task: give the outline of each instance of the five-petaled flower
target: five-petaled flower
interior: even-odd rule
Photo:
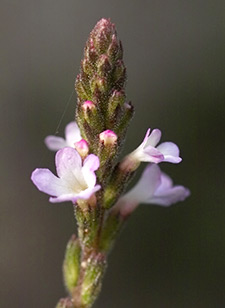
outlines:
[[[180,185],[174,186],[171,178],[160,170],[159,166],[155,164],[149,164],[144,171],[140,179],[136,185],[127,193],[119,199],[117,203],[114,207],[115,210],[119,210],[120,214],[125,217],[131,214],[136,208],[140,203],[153,204],[164,206],[169,206],[175,203],[183,200],[190,195],[190,190]]]
[[[65,147],[70,147],[74,148],[74,144],[82,139],[80,132],[80,130],[76,122],[74,121],[67,124],[67,126],[65,128],[65,139],[61,137],[50,135],[45,138],[45,143],[49,150],[56,151]]]
[[[146,162],[159,163],[163,161],[165,162],[178,163],[182,160],[179,156],[179,149],[177,145],[172,142],[164,142],[157,146],[161,138],[161,132],[159,129],[155,129],[150,133],[150,129],[148,129],[143,141],[138,148],[128,155],[133,160],[140,162]]]
[[[100,185],[96,185],[96,176],[94,172],[99,168],[99,159],[96,155],[92,154],[87,156],[83,163],[81,158],[77,151],[73,148],[65,147],[57,152],[55,158],[56,169],[58,177],[53,174],[49,169],[35,169],[32,174],[31,178],[33,182],[37,187],[41,191],[51,196],[49,200],[50,202],[55,203],[66,201],[71,201],[75,204],[78,199],[89,199],[91,196],[93,194],[101,188]]]

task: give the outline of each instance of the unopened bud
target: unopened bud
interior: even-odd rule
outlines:
[[[88,90],[85,84],[84,83],[84,79],[83,81],[80,75],[78,75],[76,79],[75,85],[76,91],[80,100],[87,100],[91,97],[88,96],[90,96],[89,89]]]
[[[80,260],[81,250],[79,242],[75,235],[73,235],[69,241],[67,245],[66,250],[63,266],[64,279],[65,283],[66,286],[69,292],[71,293],[74,287],[75,287],[77,283],[80,270]]]
[[[91,76],[93,74],[94,70],[92,63],[85,58],[81,63],[81,65],[83,69],[84,72],[89,76]]]
[[[91,32],[86,44],[84,52],[84,58],[81,63],[81,69],[76,81],[76,89],[78,98],[78,102],[76,112],[76,120],[79,125],[82,136],[88,143],[91,150],[95,153],[100,153],[103,149],[103,143],[99,144],[97,139],[99,134],[106,128],[111,129],[118,135],[118,141],[113,138],[112,144],[116,143],[112,155],[107,154],[111,158],[117,154],[121,141],[121,135],[117,133],[120,120],[123,116],[123,105],[125,101],[124,87],[126,78],[126,70],[122,58],[123,55],[121,43],[117,36],[115,25],[108,19],[103,18],[99,21]],[[105,150],[109,152],[108,146]]]
[[[107,84],[106,82],[105,79],[101,78],[98,78],[96,81],[96,83],[99,89],[102,93],[106,93],[107,91],[107,87],[108,89]]]
[[[84,305],[81,307],[91,307],[91,306],[95,300],[101,289],[101,285],[103,276],[105,271],[106,263],[105,257],[104,254],[100,253],[99,254],[90,256],[85,265],[86,268],[85,273],[83,278],[83,282],[81,288],[81,303]]]
[[[102,55],[99,59],[97,63],[97,72],[99,76],[103,77],[108,75],[111,70],[111,66],[108,58],[107,55]]]
[[[134,108],[131,102],[126,102],[125,104],[124,102],[123,108],[122,115],[119,122],[119,125],[117,125],[116,132],[117,134],[121,136],[124,135],[134,114]]]
[[[103,131],[103,132],[99,134],[99,138],[102,143],[106,146],[112,146],[116,144],[117,142],[118,137],[117,136],[113,131],[109,130],[107,130]]]
[[[93,110],[97,109],[96,108],[95,104],[91,101],[85,101],[82,105],[83,110],[86,112],[89,110],[93,111]]]
[[[91,33],[91,37],[93,38],[94,44],[99,53],[101,54],[105,52],[107,50],[110,43],[113,35],[116,34],[115,25],[111,23],[109,19],[105,19],[103,18],[97,23],[95,27]]]
[[[119,91],[115,90],[111,96],[109,100],[108,108],[109,116],[111,119],[114,115],[114,112],[118,106],[122,106],[124,103],[125,99],[125,95],[124,91]]]
[[[124,85],[126,78],[126,69],[122,60],[118,60],[115,65],[114,78],[115,83],[117,87],[118,89],[119,87],[119,89],[124,87]]]
[[[92,79],[90,83],[91,90],[94,96],[95,95],[98,93],[106,94],[108,89],[108,86],[106,80],[103,78],[98,77],[100,76],[95,75]]]
[[[77,121],[79,124],[80,129],[82,133],[82,137],[88,142],[88,146],[92,149],[93,152],[93,148],[96,144],[97,139],[98,141],[98,134],[103,130],[104,126],[104,120],[99,108],[98,104],[94,102],[91,100],[86,100],[86,101],[79,103],[78,108],[77,106],[76,117]]]
[[[118,151],[118,144],[117,139],[118,141],[118,136],[111,130],[105,130],[99,134],[99,141],[98,156],[100,159],[100,167],[97,174],[98,174],[99,179],[103,181],[109,177],[110,177],[113,164],[114,164],[115,158]]]
[[[109,46],[107,53],[109,56],[111,60],[112,61],[114,62],[119,59],[122,59],[123,53],[121,42],[119,41],[118,40],[115,34],[112,36],[112,40],[110,45]]]
[[[91,124],[91,123],[95,117],[97,113],[97,109],[95,104],[91,101],[85,101],[82,105],[81,107],[83,111],[82,117],[90,124]]]
[[[81,140],[75,143],[75,148],[82,158],[82,159],[86,158],[86,155],[87,157],[89,151],[89,147],[87,141],[83,139],[81,139]]]

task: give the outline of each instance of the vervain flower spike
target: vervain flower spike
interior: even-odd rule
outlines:
[[[47,136],[44,143],[50,150],[58,151],[55,156],[55,161],[57,176],[48,169],[35,169],[32,174],[31,179],[38,189],[50,196],[49,201],[53,203],[68,201],[72,202],[77,223],[77,236],[73,234],[67,245],[63,265],[63,275],[65,287],[68,293],[67,297],[59,300],[56,308],[91,308],[100,292],[107,263],[107,257],[124,222],[140,203],[149,203],[168,206],[179,201],[183,201],[190,193],[188,189],[182,186],[173,186],[171,179],[160,170],[158,163],[165,162],[177,163],[181,162],[178,146],[171,142],[165,142],[158,145],[161,137],[160,129],[148,130],[143,141],[139,147],[120,161],[118,161],[118,157],[122,150],[128,128],[134,113],[134,107],[126,98],[125,88],[126,78],[126,70],[123,60],[123,50],[114,25],[109,19],[101,19],[91,32],[84,50],[84,57],[81,63],[80,71],[76,79],[75,86],[77,94],[77,104],[75,114],[75,122],[69,123],[65,129],[65,139],[57,136]],[[149,162],[141,178],[134,188],[126,193],[126,187],[134,175],[141,162]]]

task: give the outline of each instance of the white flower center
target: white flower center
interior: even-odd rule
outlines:
[[[86,182],[82,173],[83,172],[79,172],[78,175],[76,172],[76,174],[74,173],[73,191],[75,194],[76,192],[76,194],[81,192],[82,191],[87,189],[88,187],[87,183]]]

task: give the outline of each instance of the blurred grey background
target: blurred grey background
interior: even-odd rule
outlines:
[[[136,108],[136,115],[131,124],[123,154],[127,153],[140,143],[148,127],[161,129],[163,133],[162,141],[171,140],[180,146],[183,161],[181,165],[164,164],[160,166],[173,178],[175,183],[189,187],[192,193],[190,198],[167,209],[150,205],[141,205],[127,223],[109,259],[109,264],[101,295],[95,305],[96,308],[152,307],[157,308],[197,308],[225,307],[225,255],[224,130],[225,92],[224,88],[225,70],[225,1],[177,0],[104,1],[50,0],[1,0],[0,108],[0,164],[1,198],[0,231],[0,307],[28,308],[47,308],[54,307],[59,298],[65,296],[62,280],[61,266],[67,241],[76,228],[71,204],[50,204],[46,195],[40,193],[30,182],[30,173],[37,167],[49,167],[54,171],[54,153],[48,151],[42,142],[45,136],[54,133],[73,89],[75,77],[78,73],[84,45],[90,31],[100,18],[109,16],[116,25],[119,36],[123,43],[128,74],[127,95]],[[76,99],[74,94],[59,129],[59,135],[63,135],[65,125],[73,119]]]

